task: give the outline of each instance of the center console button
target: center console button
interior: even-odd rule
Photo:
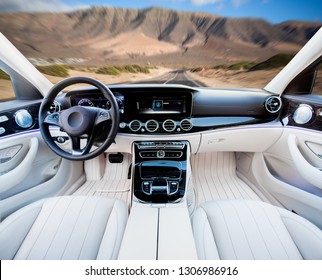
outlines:
[[[151,182],[149,181],[146,181],[142,182],[142,189],[144,193],[145,191],[145,193],[150,195],[151,193]]]
[[[175,193],[178,191],[178,185],[179,185],[177,181],[172,181],[169,183],[170,187],[170,194],[174,194]]]
[[[157,157],[160,158],[164,158],[165,156],[165,151],[163,150],[158,150],[157,153]]]

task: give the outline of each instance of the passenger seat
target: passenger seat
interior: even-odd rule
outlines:
[[[216,259],[233,260],[237,259],[244,260],[262,259],[266,260],[271,259],[279,260],[284,259],[322,259],[322,231],[317,227],[303,218],[287,210],[259,201],[237,200],[219,200],[202,204],[196,211],[193,217],[193,230],[199,259]]]

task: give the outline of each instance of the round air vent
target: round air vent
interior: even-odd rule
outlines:
[[[193,125],[192,121],[188,119],[184,119],[180,122],[180,126],[182,130],[186,131],[190,131],[192,129]]]
[[[168,119],[169,120],[165,120],[162,125],[163,129],[167,132],[173,132],[175,130],[176,126],[176,122],[174,120]]]
[[[30,113],[26,110],[24,109],[20,109],[22,110],[18,110],[15,114],[15,121],[17,125],[21,128],[30,128],[32,126],[33,122],[33,118]]]
[[[134,120],[130,122],[129,125],[129,129],[134,132],[135,132],[139,131],[142,125],[140,121],[136,120]]]
[[[265,106],[266,110],[270,113],[276,113],[281,109],[282,103],[282,102],[280,98],[276,96],[271,96],[273,97],[269,97],[265,102]]]
[[[145,125],[146,130],[149,132],[155,132],[159,127],[159,123],[155,120],[148,120]]]
[[[56,101],[54,101],[50,107],[49,112],[51,113],[55,113],[61,111],[62,107],[60,103]]]

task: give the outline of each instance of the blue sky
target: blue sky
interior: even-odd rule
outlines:
[[[53,11],[68,11],[80,8],[86,8],[92,6],[107,6],[131,8],[142,8],[154,6],[164,7],[178,10],[199,11],[211,13],[229,17],[249,17],[262,18],[274,23],[290,20],[322,21],[322,0],[232,0],[99,0],[9,0],[0,0],[0,11],[5,12],[26,11],[30,12]]]

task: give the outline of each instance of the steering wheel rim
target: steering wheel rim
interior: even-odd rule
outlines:
[[[117,133],[120,120],[119,108],[115,97],[108,87],[94,78],[80,76],[67,78],[54,85],[43,100],[39,110],[39,125],[42,136],[49,148],[58,155],[69,160],[82,161],[91,159],[103,153],[113,142]],[[97,87],[109,101],[112,107],[108,110],[97,108],[74,106],[53,114],[48,113],[51,105],[54,101],[57,95],[64,89],[69,86],[80,83],[87,84]],[[49,129],[49,125],[54,125],[62,128],[69,136],[72,142],[72,153],[68,153],[55,144],[54,140],[51,135]],[[95,139],[95,129],[98,124],[111,119],[111,126],[107,136],[103,143],[93,151],[90,151]],[[81,134],[85,132],[89,134],[87,143],[84,149],[77,149],[76,145],[80,146]]]

